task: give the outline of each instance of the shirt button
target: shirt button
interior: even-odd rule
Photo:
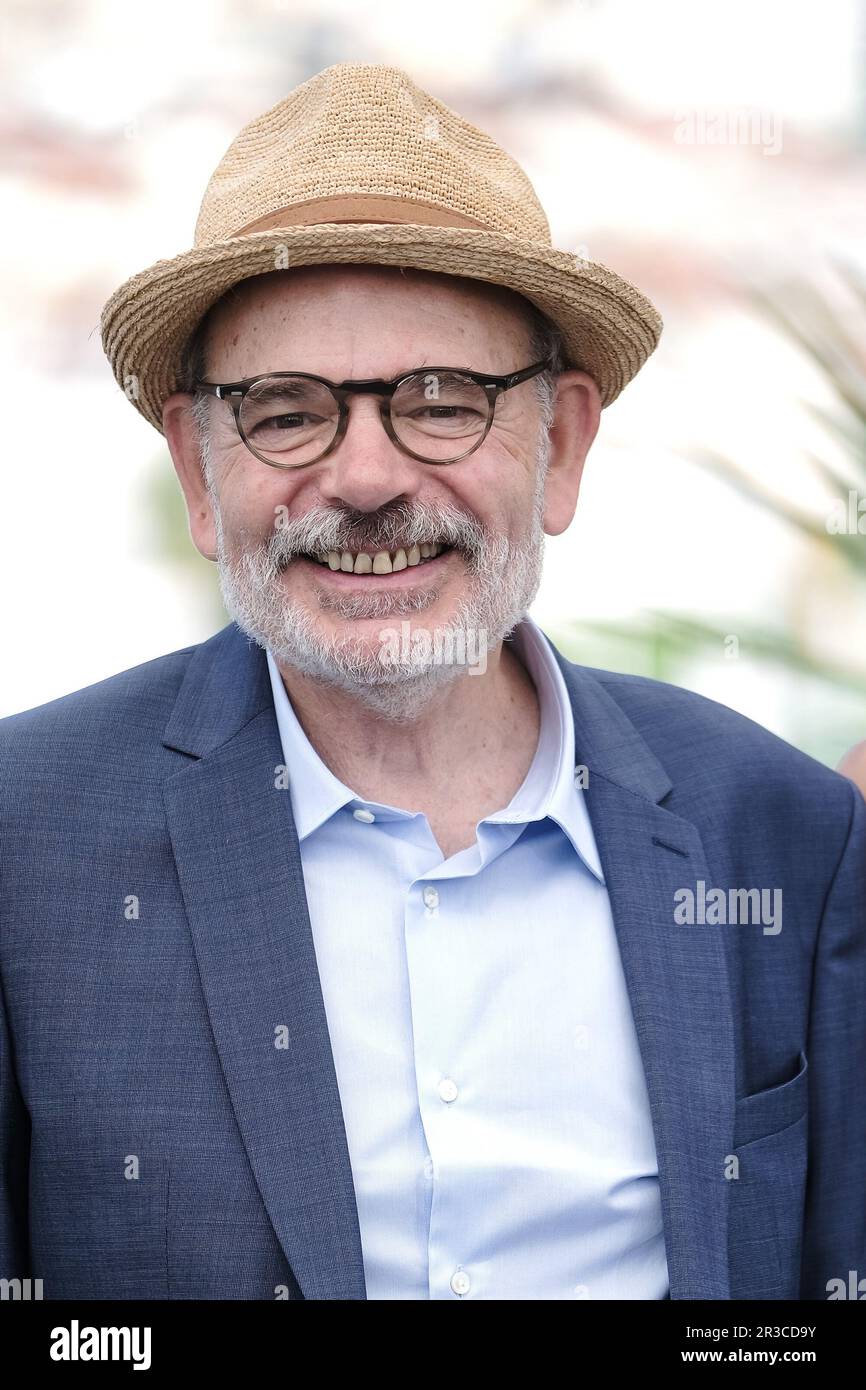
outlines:
[[[367,824],[375,822],[375,815],[365,808],[360,808],[353,810],[353,817],[357,820]]]
[[[445,1078],[438,1083],[438,1093],[440,1097],[444,1102],[449,1103],[453,1102],[458,1096],[458,1088],[455,1082],[450,1078]]]
[[[461,1296],[465,1295],[469,1290],[471,1286],[471,1281],[467,1273],[463,1269],[459,1269],[451,1276],[450,1285],[452,1290],[456,1295]]]
[[[423,895],[423,899],[425,906],[431,909],[438,907],[439,903],[439,893],[435,887],[429,885],[424,888]]]

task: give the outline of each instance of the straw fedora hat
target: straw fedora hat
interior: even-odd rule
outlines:
[[[647,297],[606,267],[552,247],[548,220],[524,171],[489,136],[417,86],[405,72],[391,65],[344,64],[327,67],[242,129],[223,156],[205,189],[191,250],[158,262],[124,282],[105,303],[100,322],[102,344],[118,383],[142,415],[162,433],[162,404],[174,391],[185,389],[180,372],[184,347],[202,317],[226,290],[244,278],[277,270],[327,263],[359,263],[409,267],[485,281],[509,288],[533,303],[562,330],[567,366],[585,369],[597,382],[604,406],[612,402],[650,356],[658,341],[663,321]]]

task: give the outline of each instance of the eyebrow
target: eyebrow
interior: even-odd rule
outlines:
[[[258,402],[267,402],[272,400],[300,395],[304,388],[310,383],[293,381],[288,379],[284,379],[277,381],[273,381],[257,391],[254,400]]]

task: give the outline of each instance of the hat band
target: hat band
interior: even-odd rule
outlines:
[[[484,223],[436,204],[390,195],[357,195],[315,199],[292,205],[262,217],[229,234],[231,238],[291,225],[314,225],[322,223],[351,222],[375,222],[489,229]]]

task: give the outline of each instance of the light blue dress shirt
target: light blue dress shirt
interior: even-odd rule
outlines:
[[[511,640],[537,687],[540,707],[540,741],[526,778],[506,808],[478,823],[476,843],[444,860],[424,814],[360,799],[330,772],[301,729],[271,653],[267,658],[300,847],[316,954],[350,1155],[369,1299],[662,1299],[669,1293],[656,1155],[644,1073],[602,871],[575,764],[573,717],[562,674],[540,630],[527,618]]]

